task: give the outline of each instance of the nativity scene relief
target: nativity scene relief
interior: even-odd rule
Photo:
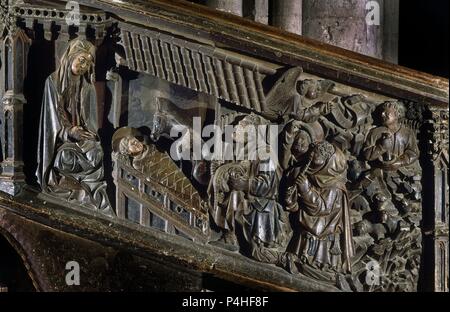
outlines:
[[[246,106],[179,88],[142,74],[128,83],[128,102],[122,103],[122,96],[113,99],[116,111],[128,113],[128,122],[112,121],[118,127],[100,139],[94,86],[95,46],[86,40],[76,39],[71,41],[62,57],[58,70],[47,79],[42,106],[39,140],[39,166],[37,177],[44,194],[150,227],[191,240],[241,254],[251,259],[283,268],[287,274],[302,275],[334,285],[342,290],[361,291],[408,291],[416,288],[421,252],[421,171],[417,138],[418,131],[406,121],[406,107],[401,101],[391,100],[380,102],[369,101],[363,94],[337,94],[335,82],[309,77],[299,68],[283,69],[271,88],[259,97],[260,106]],[[369,265],[375,265],[385,278],[383,284],[367,286],[365,282]],[[114,192],[107,192],[104,157],[108,152],[112,161]],[[119,47],[115,57],[117,65],[126,64],[126,56]],[[203,127],[214,126],[213,137],[204,135]],[[201,128],[197,127],[187,116],[198,117]],[[140,118],[134,118],[133,108],[141,110]],[[117,79],[129,79],[124,76],[110,81],[117,88]],[[195,151],[195,144],[200,144],[200,151]]]
[[[92,216],[165,235],[174,241],[187,242],[193,246],[204,246],[256,266],[279,272],[286,278],[308,279],[342,291],[417,291],[422,263],[422,219],[423,183],[424,105],[391,95],[383,90],[371,93],[337,78],[327,79],[307,66],[297,66],[213,45],[206,41],[190,39],[151,27],[140,28],[119,20],[113,23],[108,15],[96,29],[87,29],[82,36],[71,28],[62,44],[54,45],[56,57],[48,59],[54,68],[40,78],[41,91],[30,95],[29,113],[40,121],[27,124],[27,144],[36,148],[36,152],[26,156],[25,165],[29,186],[39,199]],[[30,24],[23,23],[23,35],[31,33]],[[41,36],[47,41],[52,30],[45,28]],[[32,49],[43,48],[34,43],[37,39],[30,35]]]

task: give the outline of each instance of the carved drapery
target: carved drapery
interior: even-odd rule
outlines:
[[[0,189],[15,195],[19,189],[9,186],[24,182],[20,145],[22,138],[22,109],[25,102],[23,87],[28,49],[31,42],[25,33],[42,28],[45,39],[55,42],[55,59],[57,64],[70,39],[78,37],[87,38],[100,46],[105,34],[118,27],[127,67],[124,75],[125,63],[118,62],[115,68],[101,68],[118,71],[119,79],[111,89],[113,94],[114,130],[125,122],[118,122],[124,109],[122,101],[134,101],[132,90],[126,90],[136,80],[149,76],[163,86],[188,102],[185,92],[205,94],[216,102],[214,117],[209,121],[223,128],[240,121],[275,124],[282,128],[294,118],[312,143],[321,143],[309,151],[324,153],[327,170],[336,172],[326,178],[336,182],[331,186],[318,180],[309,163],[306,169],[291,173],[298,181],[291,184],[300,194],[302,186],[309,185],[321,196],[335,196],[341,204],[320,203],[322,208],[340,212],[320,217],[338,216],[339,222],[349,222],[356,251],[351,275],[346,272],[342,264],[337,265],[340,278],[331,277],[331,285],[354,291],[414,291],[421,282],[421,289],[448,291],[448,209],[448,110],[435,104],[437,97],[425,99],[423,103],[410,102],[411,87],[397,95],[394,87],[377,94],[348,85],[349,73],[333,81],[321,77],[310,63],[294,69],[283,61],[268,61],[267,53],[259,59],[255,54],[208,43],[202,38],[186,37],[153,23],[140,27],[120,19],[120,11],[111,12],[95,9],[83,9],[79,27],[68,26],[65,19],[70,11],[64,7],[48,8],[42,5],[7,6],[7,1],[2,1],[2,32],[1,55],[2,137],[2,174],[0,178]],[[158,150],[154,159],[148,159],[147,169],[135,167],[132,158],[137,155],[113,155],[110,165],[114,164],[114,181],[107,182],[115,191],[117,217],[201,243],[218,240],[216,224],[209,224],[211,184],[201,185],[196,179],[199,167],[213,176],[217,171],[237,188],[227,192],[246,205],[243,221],[251,225],[243,232],[249,250],[241,251],[244,255],[259,261],[279,265],[291,273],[317,274],[285,247],[283,234],[297,232],[299,224],[291,224],[290,230],[283,229],[283,214],[298,213],[285,211],[287,207],[282,198],[283,187],[277,187],[287,175],[287,169],[281,176],[258,173],[252,164],[225,165],[243,172],[251,171],[249,181],[270,180],[270,187],[253,184],[244,187],[221,163],[208,163],[205,169],[200,163],[178,163],[168,157],[169,151],[157,142],[146,143]],[[399,123],[393,141],[416,141],[420,151],[418,158],[407,165],[421,165],[408,173],[404,164],[394,170],[367,165],[376,160],[363,154],[372,135],[375,146],[385,139],[376,135],[377,130],[386,126],[377,119],[377,110],[387,102],[396,102],[400,107]],[[331,258],[344,251],[345,244],[338,245],[345,231],[332,231],[323,254]],[[300,233],[301,241],[307,237],[309,243],[308,252],[327,243],[313,230],[307,233]],[[299,194],[290,204],[302,207],[315,205],[318,199]],[[349,174],[329,152],[332,148],[335,153],[344,155]],[[225,235],[221,247],[239,244],[230,235]],[[381,278],[382,283],[367,283],[372,273]],[[320,269],[318,273],[321,278],[330,279],[329,271]],[[258,227],[272,227],[271,231],[253,232]],[[113,153],[108,143],[102,147],[105,154]],[[178,122],[179,117],[168,114],[163,117]],[[370,88],[380,90],[376,78]],[[265,120],[269,112],[279,116]],[[422,252],[431,249],[432,258]],[[335,64],[329,64],[331,71],[336,69]],[[394,149],[393,155],[404,156]],[[110,50],[109,57],[119,50]],[[418,92],[414,96],[418,98],[424,97]],[[428,279],[431,271],[433,282]],[[141,124],[149,128],[155,125]],[[222,204],[228,198],[220,198]]]

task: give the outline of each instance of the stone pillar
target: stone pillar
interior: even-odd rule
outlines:
[[[240,16],[243,16],[243,0],[207,0],[206,3],[207,6],[221,11],[226,12]]]
[[[1,132],[0,139],[2,151],[0,182],[0,190],[13,195],[17,194],[25,183],[25,176],[23,172],[24,165],[23,160],[23,108],[26,103],[25,97],[23,93],[23,86],[26,74],[28,50],[31,42],[23,30],[16,27],[13,23],[9,25],[8,33],[2,41],[0,50],[2,51],[1,60],[3,64],[0,75],[2,77],[0,85],[1,100],[0,119]]]
[[[268,24],[269,18],[269,0],[255,0],[255,13],[254,20],[259,23]]]
[[[357,0],[303,0],[303,35],[310,38],[318,40],[325,43],[337,46],[363,54],[379,58],[383,58],[383,13],[383,4],[384,0],[369,1]]]
[[[399,34],[399,0],[389,0],[384,2],[383,31],[383,59],[388,62],[398,64]]]
[[[432,253],[426,254],[425,261],[429,261],[428,266],[434,268],[433,272],[426,271],[426,273],[432,273],[426,277],[434,282],[425,291],[445,292],[449,291],[449,262],[450,257],[449,242],[449,208],[450,204],[449,191],[450,190],[449,183],[448,153],[449,143],[449,114],[448,109],[431,109],[431,120],[429,120],[431,136],[428,142],[429,144],[428,153],[432,157],[431,162],[427,164],[428,173],[423,180],[430,185],[434,185],[432,197],[426,197],[427,203],[434,201],[434,212],[428,211],[426,221],[423,226],[425,235],[425,242],[429,242],[428,249],[432,249]]]
[[[269,0],[244,0],[243,3],[243,17],[248,18],[257,22],[264,24],[268,24],[269,20]]]
[[[273,1],[272,12],[272,25],[280,28],[287,31],[301,35],[302,33],[302,0],[279,0]]]

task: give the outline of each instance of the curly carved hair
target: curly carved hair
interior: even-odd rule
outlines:
[[[335,152],[335,147],[330,143],[326,141],[322,141],[315,144],[314,145],[314,151],[316,154],[318,156],[324,159],[328,159],[332,157],[332,156]]]
[[[405,113],[403,105],[399,102],[395,101],[388,101],[381,104],[380,108],[380,112],[383,112],[389,109],[393,109],[395,112],[397,117],[400,119],[404,117]]]

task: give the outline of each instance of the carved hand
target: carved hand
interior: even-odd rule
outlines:
[[[310,188],[310,184],[308,178],[304,175],[300,174],[296,179],[296,184],[299,192],[302,193],[306,193],[308,192]]]
[[[382,169],[389,170],[397,170],[405,165],[404,161],[400,158],[392,162],[388,163],[386,163],[382,162],[380,166]]]
[[[106,79],[109,81],[118,81],[120,77],[118,73],[113,70],[108,70],[110,71],[107,71],[106,75]]]
[[[68,133],[70,138],[76,141],[89,140],[94,140],[96,139],[96,135],[93,133],[84,129],[85,128],[78,126],[76,126],[69,129],[69,133]]]
[[[383,133],[381,137],[378,141],[379,147],[380,145],[382,149],[386,151],[391,150],[393,147],[393,137],[391,133],[387,132],[385,133]]]
[[[337,106],[339,100],[338,98],[334,98],[334,99],[325,103],[319,103],[321,104],[320,109],[321,114],[323,115],[327,115],[331,113],[333,109]]]
[[[241,176],[230,176],[229,181],[229,185],[232,190],[241,191],[248,191],[249,189],[249,182],[248,180]]]

